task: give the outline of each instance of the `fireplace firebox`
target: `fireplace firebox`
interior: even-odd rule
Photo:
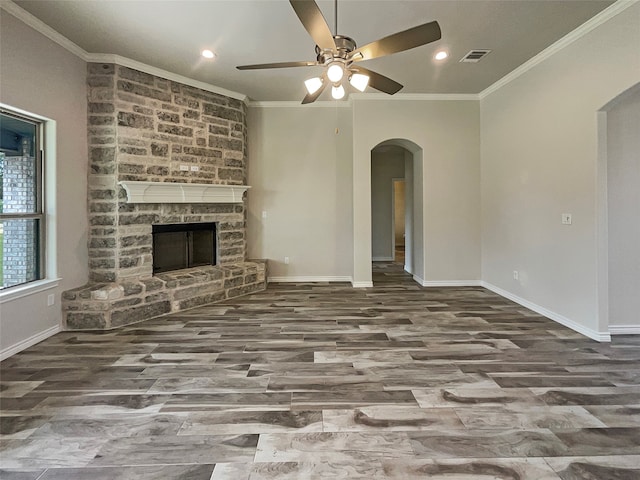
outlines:
[[[216,223],[184,223],[182,224],[161,224],[152,226],[153,242],[153,273],[159,273],[206,265],[216,265]]]

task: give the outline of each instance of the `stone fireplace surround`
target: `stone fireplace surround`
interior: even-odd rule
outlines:
[[[62,299],[63,321],[67,329],[110,329],[156,316],[266,289],[266,261],[246,260],[246,213],[243,197],[246,180],[246,106],[241,101],[113,64],[89,63],[88,67],[89,213],[89,284],[63,293]],[[156,224],[217,222],[218,265],[192,268],[152,275],[152,225]],[[136,197],[131,190],[132,186],[147,186],[146,192],[173,191],[191,192],[181,195]],[[192,192],[210,192],[206,195],[194,196]],[[220,191],[233,192],[221,196]]]

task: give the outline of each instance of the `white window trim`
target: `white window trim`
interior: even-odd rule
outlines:
[[[43,175],[45,227],[45,245],[44,249],[45,261],[45,278],[24,284],[8,287],[0,291],[0,304],[57,287],[61,278],[58,278],[57,261],[57,234],[56,209],[57,205],[56,198],[56,166],[57,160],[56,139],[57,125],[55,120],[0,102],[0,107],[19,114],[36,119],[42,122],[42,126],[44,138],[43,149],[45,153]]]
[[[8,302],[27,296],[48,290],[55,288],[59,285],[60,278],[48,278],[10,287],[0,292],[0,304]]]

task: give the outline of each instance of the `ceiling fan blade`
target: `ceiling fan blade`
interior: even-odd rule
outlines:
[[[378,73],[357,65],[349,69],[352,71],[364,74],[369,76],[369,86],[373,88],[388,94],[393,95],[403,88],[404,86],[387,77]]]
[[[323,50],[328,50],[335,51],[337,50],[333,36],[322,13],[314,0],[289,0],[291,5],[296,13],[301,22],[315,43]]]
[[[433,21],[383,38],[363,46],[353,51],[350,56],[351,60],[356,61],[367,60],[384,56],[407,50],[441,39],[441,31],[438,23]]]
[[[287,62],[273,63],[261,64],[247,65],[237,66],[236,68],[240,70],[247,70],[264,69],[279,68],[302,67],[311,66],[315,66],[319,65],[318,62],[304,61],[298,62]]]
[[[304,104],[312,103],[316,101],[325,89],[328,83],[328,79],[326,73],[326,71],[322,76],[322,85],[317,91],[312,94],[307,94],[304,98],[301,103]]]

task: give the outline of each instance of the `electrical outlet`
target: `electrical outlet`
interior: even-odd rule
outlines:
[[[519,272],[516,270],[514,270],[513,273],[513,278],[514,280],[518,280],[519,278]]]
[[[189,166],[187,165],[180,165],[180,171],[189,171]]]
[[[190,168],[190,169],[192,172],[196,172],[199,171],[199,166],[193,165]]]
[[[47,306],[53,306],[55,303],[55,298],[54,294],[49,294],[47,298]]]
[[[289,260],[290,260],[288,256],[285,256],[284,258],[284,262],[285,264],[289,264]]]

